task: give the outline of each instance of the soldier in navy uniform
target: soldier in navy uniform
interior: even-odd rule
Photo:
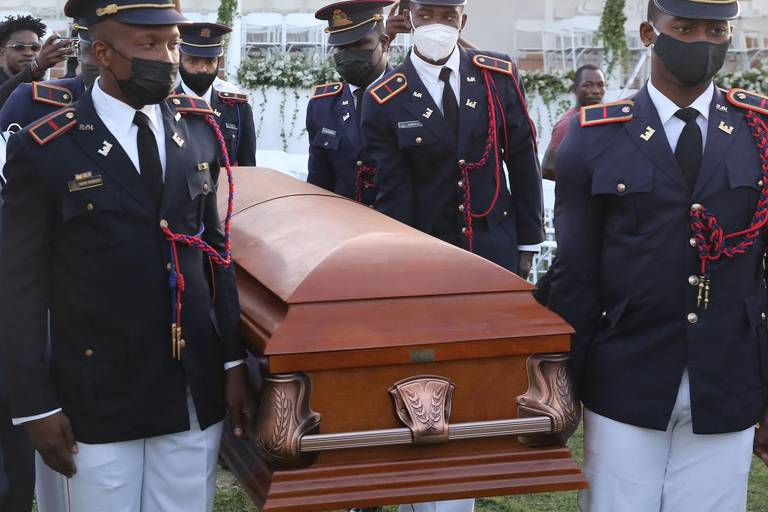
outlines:
[[[390,39],[385,30],[383,7],[393,4],[392,0],[350,0],[325,6],[316,12],[316,18],[327,21],[328,44],[334,47],[334,59],[337,71],[344,81],[314,86],[308,108],[306,125],[309,138],[308,182],[370,206],[375,200],[374,176],[377,171],[365,149],[361,128],[362,96],[366,89],[389,70],[388,57]]]
[[[467,249],[525,277],[529,273],[532,256],[543,240],[543,221],[541,179],[532,124],[529,118],[519,74],[507,56],[460,47],[457,43],[467,18],[464,12],[465,0],[421,0],[412,2],[409,19],[414,31],[412,37],[414,48],[401,66],[371,87],[364,100],[363,129],[366,146],[374,166],[379,169],[375,181],[378,188],[376,210],[450,243]]]
[[[72,24],[71,37],[78,37],[78,58],[80,65],[80,73],[74,77],[40,82],[23,83],[19,85],[0,109],[0,130],[7,130],[11,125],[16,125],[20,128],[61,108],[68,106],[78,99],[88,87],[92,85],[99,73],[99,68],[90,53],[90,38],[83,20],[79,20]]]
[[[694,511],[715,512],[745,510],[756,423],[760,423],[754,451],[767,461],[768,431],[765,415],[768,379],[768,304],[763,264],[768,201],[767,98],[744,90],[720,91],[711,80],[724,64],[733,33],[730,21],[739,15],[738,1],[651,0],[639,33],[644,44],[653,48],[651,78],[633,99],[583,108],[558,152],[555,221],[559,251],[549,306],[573,325],[572,368],[575,387],[585,407],[585,472],[590,488],[580,494],[580,510],[622,512]]]
[[[181,82],[175,92],[200,97],[209,102],[227,142],[227,148],[232,165],[247,166],[256,166],[256,139],[253,113],[247,95],[226,91],[221,91],[212,86],[218,75],[220,61],[224,52],[223,36],[231,31],[231,28],[215,23],[190,23],[180,27],[182,38],[180,49],[181,56],[180,69]]]
[[[215,198],[220,174],[212,109],[202,98],[171,96],[178,68],[179,24],[185,21],[166,0],[70,0],[64,9],[68,16],[85,17],[92,37],[92,52],[101,69],[100,78],[72,105],[34,123],[10,138],[0,228],[0,352],[11,381],[11,413],[15,424],[21,424],[47,464],[68,478],[68,510],[91,512],[212,511],[216,463],[225,413],[235,436],[243,437],[253,405],[239,332],[239,312],[228,230],[223,227]],[[50,326],[52,354],[49,362],[40,359]]]

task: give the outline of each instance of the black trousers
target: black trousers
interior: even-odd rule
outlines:
[[[35,479],[35,464],[34,451],[22,427],[12,425],[8,404],[0,401],[0,512],[30,512],[32,507]]]

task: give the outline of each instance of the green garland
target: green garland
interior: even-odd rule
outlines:
[[[217,23],[227,26],[232,28],[235,12],[237,9],[237,0],[220,0],[220,3],[217,14]],[[226,51],[229,41],[229,35],[224,37],[224,47]]]
[[[603,11],[599,28],[595,35],[595,42],[603,41],[605,53],[605,60],[607,63],[607,74],[611,73],[616,64],[626,65],[628,58],[630,54],[628,46],[624,27],[627,19],[624,13],[625,0],[607,0]]]
[[[258,86],[269,86],[291,88],[309,88],[314,85],[340,80],[335,70],[329,61],[313,62],[302,54],[270,54],[266,56],[250,57],[242,63],[237,75],[241,85],[252,89]]]

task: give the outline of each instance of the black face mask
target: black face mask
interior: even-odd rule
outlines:
[[[212,85],[218,74],[217,72],[209,73],[188,73],[185,68],[182,66],[178,69],[184,83],[199,96],[202,96]]]
[[[376,77],[374,75],[379,64],[383,58],[384,52],[382,52],[379,61],[375,64],[372,63],[373,54],[376,48],[370,50],[350,49],[352,48],[338,51],[334,56],[336,70],[345,82],[358,87],[367,87]]]
[[[80,75],[86,87],[90,89],[98,76],[100,75],[100,70],[99,65],[87,64],[80,62]]]
[[[120,80],[111,72],[121,90],[126,97],[127,103],[136,108],[140,108],[145,105],[158,104],[164,100],[172,91],[175,85],[180,64],[137,58],[129,59],[112,47],[115,52],[123,58],[131,63],[131,74],[127,80]]]
[[[731,40],[721,44],[715,44],[703,41],[695,42],[684,42],[660,33],[654,45],[654,51],[667,69],[674,76],[684,85],[693,87],[710,81],[723,66]]]

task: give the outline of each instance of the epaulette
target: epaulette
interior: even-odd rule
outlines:
[[[71,91],[64,87],[48,84],[41,82],[34,81],[32,84],[32,97],[35,102],[60,107],[65,107],[72,103],[72,95]]]
[[[184,114],[185,113],[190,113],[212,115],[215,113],[207,101],[201,98],[178,94],[168,96],[168,98],[174,106],[177,112]]]
[[[479,68],[502,73],[510,76],[514,76],[514,66],[512,62],[494,57],[483,55],[474,55],[473,60],[474,64]]]
[[[407,78],[401,73],[397,73],[392,75],[376,86],[369,91],[370,94],[378,104],[383,105],[402,92],[407,89]]]
[[[65,133],[77,124],[75,117],[75,108],[66,108],[55,112],[41,119],[29,128],[29,132],[32,137],[38,144],[42,146]]]
[[[319,85],[314,86],[311,94],[310,99],[315,99],[333,96],[337,95],[341,93],[343,89],[343,82],[333,82],[330,83]]]
[[[763,114],[768,114],[768,97],[742,89],[735,88],[730,90],[729,90],[726,96],[729,102],[735,106]]]
[[[626,122],[633,119],[634,102],[630,100],[619,101],[581,107],[580,118],[581,127],[600,125],[613,123]]]
[[[249,103],[249,96],[246,94],[242,94],[230,92],[217,91],[217,95],[221,100],[237,103]]]

